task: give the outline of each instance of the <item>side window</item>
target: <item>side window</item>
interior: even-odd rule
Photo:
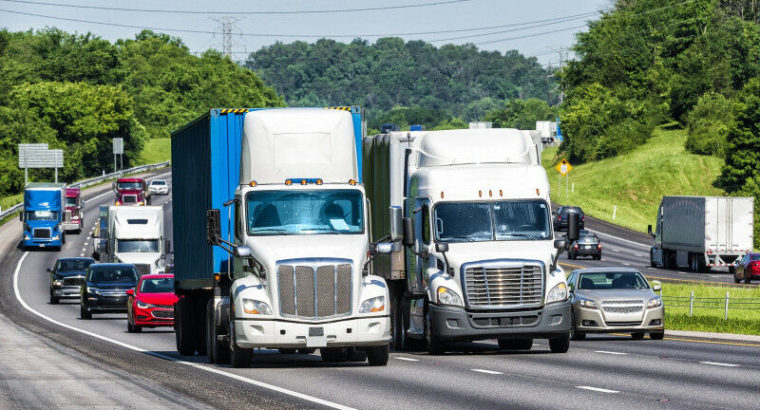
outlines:
[[[242,232],[244,232],[242,214],[242,203],[236,203],[233,205],[235,208],[235,238],[242,243],[242,236],[243,238]]]
[[[431,237],[430,216],[429,205],[425,203],[422,207],[421,215],[422,221],[422,230],[421,234],[422,240],[425,244],[429,245],[431,242]]]

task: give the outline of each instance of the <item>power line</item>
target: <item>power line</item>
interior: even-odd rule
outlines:
[[[564,23],[579,19],[593,16],[597,14],[597,12],[586,13],[586,14],[564,19],[557,19],[553,22],[531,25],[531,26],[495,31],[487,33],[472,34],[463,36],[452,37],[432,40],[428,41],[432,43],[464,39],[488,36],[492,35],[508,33],[509,32],[514,32],[551,25]]]
[[[438,6],[469,2],[474,0],[451,0],[395,6],[381,6],[361,8],[344,9],[301,10],[279,11],[230,11],[208,10],[201,11],[189,10],[152,9],[136,8],[126,8],[56,3],[26,0],[0,0],[0,1],[43,6],[48,6],[109,11],[158,13],[187,14],[224,15],[234,14],[239,15],[283,15],[306,14],[326,14],[377,11],[394,10]]]

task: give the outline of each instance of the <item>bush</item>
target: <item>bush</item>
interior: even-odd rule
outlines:
[[[715,155],[722,158],[726,155],[727,134],[735,125],[733,101],[718,93],[708,93],[700,97],[695,107],[687,114],[686,121],[688,136],[684,147],[690,152],[703,155]]]
[[[760,178],[760,78],[754,78],[737,94],[735,108],[735,119],[736,123],[727,134],[727,149],[725,157],[726,161],[716,185],[731,193],[741,190],[751,177]]]

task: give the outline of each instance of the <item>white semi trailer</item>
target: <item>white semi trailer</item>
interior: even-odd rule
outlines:
[[[99,249],[99,260],[104,262],[125,263],[134,264],[140,275],[153,274],[160,272],[165,268],[165,256],[170,245],[169,240],[165,238],[163,208],[159,206],[125,207],[120,206],[110,206],[107,213],[108,221],[105,249]]]
[[[688,196],[665,196],[658,209],[656,224],[653,233],[652,225],[648,226],[649,233],[654,237],[650,252],[650,262],[653,267],[659,266],[668,269],[686,267],[695,272],[704,272],[713,267],[727,267],[732,273],[734,268],[733,262],[739,259],[753,248],[753,215],[754,197],[710,197]]]
[[[403,226],[403,247],[397,242],[391,255],[380,255],[373,263],[373,273],[386,278],[390,285],[394,344],[398,348],[407,348],[421,340],[431,353],[443,352],[448,341],[467,341],[496,338],[503,349],[530,349],[534,338],[547,338],[552,352],[566,352],[568,348],[571,310],[564,274],[557,264],[558,253],[567,246],[565,240],[555,240],[552,228],[548,178],[544,169],[538,164],[537,152],[530,138],[513,129],[473,129],[423,132],[392,132],[367,138],[364,142],[364,182],[373,207],[372,240],[398,239],[399,226]]]

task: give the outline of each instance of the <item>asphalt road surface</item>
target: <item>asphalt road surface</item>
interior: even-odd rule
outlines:
[[[420,352],[393,352],[388,367],[370,367],[365,363],[325,364],[317,355],[281,354],[273,350],[257,350],[250,369],[205,364],[205,357],[184,357],[177,354],[172,329],[146,329],[140,334],[127,334],[125,314],[94,315],[93,320],[80,321],[77,301],[48,305],[48,275],[45,270],[60,256],[88,255],[93,251],[90,230],[96,222],[98,205],[112,202],[112,195],[89,194],[83,233],[67,236],[67,244],[61,252],[9,250],[0,259],[0,323],[13,321],[15,332],[38,340],[48,350],[29,348],[27,356],[33,363],[57,361],[56,356],[65,357],[58,366],[43,368],[26,367],[28,375],[72,377],[103,395],[102,405],[109,407],[146,407],[145,402],[155,403],[155,407],[186,407],[255,408],[313,408],[317,407],[378,409],[399,408],[431,409],[450,408],[474,409],[491,408],[757,408],[760,398],[760,344],[674,338],[634,341],[628,335],[591,336],[585,341],[573,341],[567,354],[550,354],[547,340],[538,340],[529,352],[499,352],[496,341],[456,344],[457,353],[433,356]],[[4,327],[0,327],[0,407],[63,407],[69,405],[67,393],[73,397],[80,391],[72,387],[30,391],[16,380],[22,373],[5,371],[15,365],[13,355],[24,355],[19,343],[6,348]],[[647,248],[632,244],[618,232],[609,232],[620,239],[602,235],[604,254],[602,261],[562,261],[577,266],[629,266],[641,269],[649,275],[677,275],[681,273],[643,270],[648,264]],[[171,233],[171,195],[154,198],[154,205],[165,205],[167,230]],[[88,371],[61,371],[70,361],[84,367]],[[73,402],[93,406],[91,399]]]

